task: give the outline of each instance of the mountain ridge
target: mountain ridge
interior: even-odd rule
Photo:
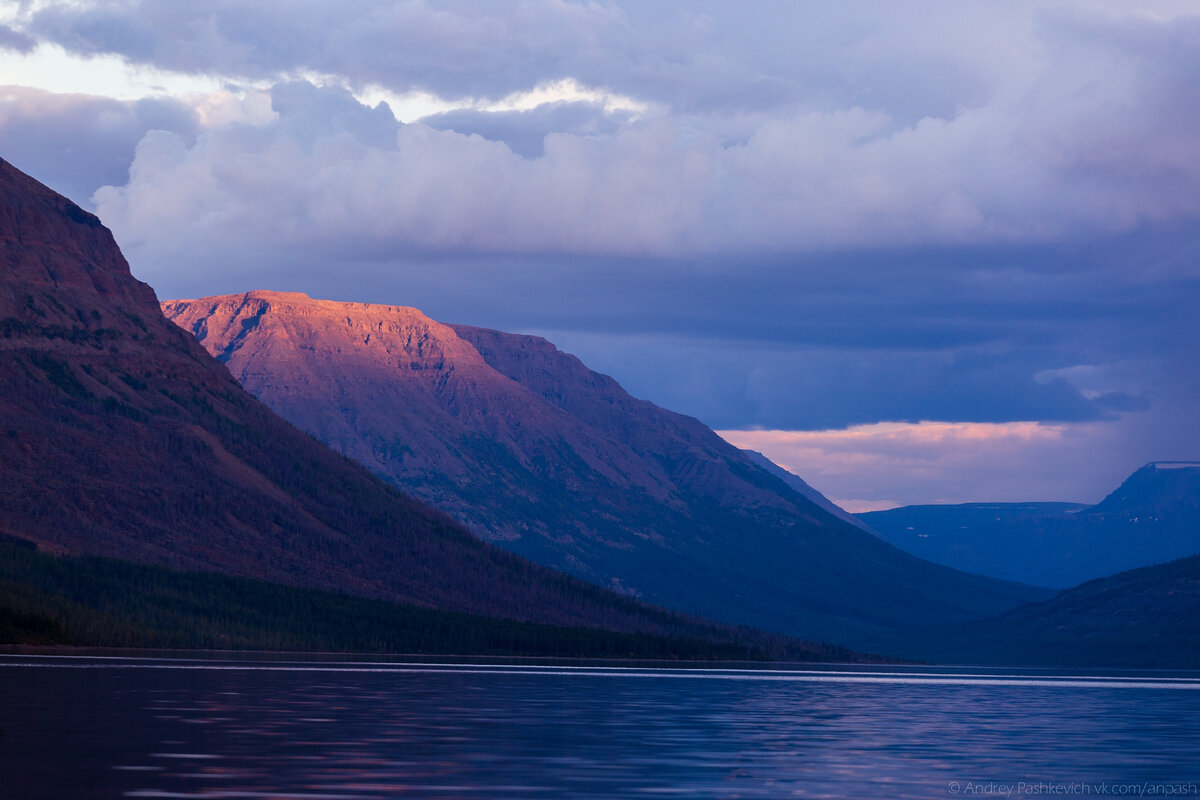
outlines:
[[[198,336],[245,387],[298,426],[510,550],[591,581],[660,604],[721,620],[869,648],[873,631],[915,624],[928,617],[946,621],[985,616],[1044,595],[1040,590],[977,578],[915,560],[821,509],[697,421],[628,395],[611,377],[598,374],[542,338],[458,324],[443,325],[407,307],[316,301],[294,293],[253,292],[164,303],[166,316]],[[452,357],[465,343],[475,351],[459,366]]]
[[[782,480],[791,488],[824,510],[840,519],[864,530],[873,533],[865,523],[836,504],[797,475],[775,463],[762,453],[753,450],[746,449],[742,450],[754,463]]]

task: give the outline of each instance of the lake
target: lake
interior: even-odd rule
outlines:
[[[292,656],[197,658],[192,655],[145,658],[0,654],[0,795],[6,798],[624,798],[908,798],[1062,796],[1200,796],[1200,676],[1193,673],[1056,671],[803,665],[690,667],[368,659],[319,660]]]

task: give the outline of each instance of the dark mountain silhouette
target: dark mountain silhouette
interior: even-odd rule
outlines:
[[[1089,667],[1200,668],[1200,557],[1192,557],[1163,564],[1136,569],[1081,584],[1045,601],[1024,605],[996,618],[943,628],[911,636],[894,638],[885,645],[898,656],[947,663]]]
[[[830,514],[757,465],[698,421],[632,397],[617,384],[541,338],[436,322],[413,308],[313,300],[301,294],[253,293],[163,303],[165,314],[202,342],[246,388],[289,420],[393,482],[463,521],[476,533],[530,558],[649,601],[712,618],[868,648],[877,632],[979,618],[1046,595],[1036,589],[972,576],[915,559]]]
[[[152,289],[133,278],[109,231],[94,216],[0,160],[0,535],[31,541],[49,553],[98,555],[175,568],[207,570],[429,607],[536,622],[718,638],[730,633],[650,607],[536,565],[477,539],[450,518],[406,496],[287,423],[245,392],[193,337],[163,317]]]
[[[1016,503],[913,506],[856,515],[885,540],[921,558],[981,574],[1040,585],[1061,588],[1138,567],[1156,564],[1200,553],[1200,462],[1153,462],[1137,470],[1101,503],[1093,506],[1065,503]]]

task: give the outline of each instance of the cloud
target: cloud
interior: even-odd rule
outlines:
[[[858,112],[768,123],[744,144],[727,145],[665,116],[612,124],[607,132],[549,131],[541,155],[517,153],[502,140],[456,130],[450,114],[436,120],[446,129],[398,122],[386,106],[366,107],[344,89],[293,81],[270,90],[271,110],[203,129],[193,138],[156,130],[141,140],[126,183],[99,190],[93,200],[140,275],[167,296],[210,294],[259,287],[299,289],[317,296],[408,302],[444,319],[543,332],[643,395],[716,426],[821,429],[888,420],[1088,422],[1157,407],[1196,361],[1199,238],[1186,226],[1164,233],[1103,234],[1077,244],[1053,218],[1054,192],[1019,203],[993,203],[992,232],[977,242],[958,242],[979,220],[959,224],[943,205],[920,201],[931,185],[1001,185],[996,197],[1013,190],[1003,164],[976,175],[940,138],[946,125],[931,125],[933,140],[904,158],[881,150],[910,148],[922,127],[890,131],[877,114]],[[527,111],[462,114],[461,128],[503,119],[532,140],[540,130],[600,109],[549,105]],[[954,161],[932,177],[920,168],[919,157]],[[1091,365],[1108,377],[1083,381],[1076,365]],[[970,147],[989,147],[983,134]]]
[[[13,90],[0,106],[0,134],[12,160],[95,205],[142,276],[168,297],[261,288],[302,289],[312,295],[419,305],[437,318],[543,333],[652,400],[726,428],[841,430],[873,422],[939,419],[993,425],[1039,421],[1063,432],[1059,440],[1030,440],[1017,449],[1035,461],[1084,431],[1113,446],[1108,459],[1196,457],[1195,398],[1200,391],[1200,109],[1200,20],[1188,2],[1088,2],[759,4],[744,8],[707,0],[686,4],[420,2],[309,4],[134,1],[22,6],[5,19],[33,62],[57,46],[75,55],[68,77],[100,64],[144,71],[164,87],[193,86],[145,104]]]
[[[27,35],[15,30],[8,25],[0,24],[0,50],[9,50],[21,53],[29,53],[33,51],[36,46],[35,40]]]
[[[555,1],[495,6],[489,3],[366,2],[312,3],[301,8],[282,0],[248,3],[224,0],[193,6],[165,0],[137,0],[133,2],[43,6],[27,18],[27,33],[85,55],[110,53],[168,70],[226,75],[231,78],[276,81],[287,76],[338,75],[355,88],[375,84],[397,92],[419,89],[450,96],[502,96],[566,74],[549,74],[566,59],[596,57],[623,26],[623,14],[610,4]]]
[[[738,430],[719,432],[737,447],[757,450],[804,479],[848,510],[858,511],[912,504],[978,502],[1063,501],[1096,503],[1144,461],[1120,461],[1107,452],[1125,433],[1120,427],[1102,423],[1051,425],[1033,422],[995,424],[927,422],[914,423],[879,423],[825,431]]]
[[[457,115],[467,133],[491,123],[510,123],[508,133],[494,128],[489,135],[513,139],[529,158],[519,158],[504,142],[453,130],[454,116],[440,115],[431,126],[412,125],[392,130],[395,120],[385,110],[358,105],[343,89],[317,89],[303,82],[278,85],[271,94],[280,118],[249,137],[244,130],[215,131],[182,154],[190,170],[215,176],[205,183],[178,182],[176,192],[197,194],[194,204],[214,203],[244,182],[222,185],[223,165],[203,161],[233,156],[233,142],[248,147],[236,157],[249,159],[276,152],[263,163],[310,180],[272,180],[272,193],[259,198],[276,218],[307,208],[326,217],[298,216],[282,229],[326,234],[381,252],[527,253],[680,256],[813,252],[831,248],[1046,242],[1133,231],[1195,220],[1200,209],[1196,182],[1172,169],[1171,185],[1182,183],[1192,190],[1150,195],[1141,172],[1121,183],[1108,172],[1074,176],[1037,157],[1022,143],[1028,128],[993,109],[965,112],[952,120],[927,120],[900,129],[884,114],[857,109],[829,113],[811,112],[764,121],[744,143],[728,145],[669,116],[544,134],[541,154],[535,154],[532,135],[521,137],[511,123],[572,128],[551,118],[565,109],[542,108],[532,117]],[[147,187],[136,179],[105,194],[106,211],[119,228],[135,231],[135,239],[172,237],[192,220],[140,220],[130,210],[148,207],[136,199]],[[284,160],[277,149],[284,141],[306,140]],[[258,244],[268,244],[273,226],[261,228]],[[331,228],[329,219],[345,221],[349,228]],[[135,164],[131,174],[148,175]]]
[[[488,111],[461,109],[434,114],[421,119],[422,124],[440,131],[452,131],[467,135],[478,135],[487,140],[504,143],[515,153],[529,159],[545,156],[544,143],[546,136],[555,133],[586,137],[612,137],[623,124],[628,124],[631,114],[620,110],[614,112],[606,110],[601,104],[590,102],[565,102],[555,101],[524,110]]]
[[[637,3],[540,1],[500,4],[472,0],[312,3],[301,6],[277,0],[248,4],[225,0],[190,5],[161,0],[31,4],[13,20],[25,35],[57,43],[83,55],[110,54],[165,69],[269,81],[312,75],[337,76],[356,89],[372,83],[397,92],[419,89],[450,97],[499,97],[566,77],[669,105],[680,113],[736,113],[793,105],[819,110],[857,106],[881,110],[909,125],[923,117],[951,118],[962,108],[981,106],[997,93],[1017,94],[1045,68],[1046,47],[1077,30],[1175,24],[1195,8],[1173,0],[1148,0],[1134,8],[1125,3],[1016,1],[1007,3],[914,2],[900,6],[866,0],[823,6],[764,0],[744,9],[714,0],[698,0],[687,5],[649,0]]]
[[[169,98],[149,98],[129,102],[94,96],[57,94],[19,86],[0,86],[0,140],[3,146],[3,157],[79,203],[85,203],[100,186],[126,183],[136,146],[150,130],[170,131],[182,141],[191,142],[200,126],[195,110],[185,103]]]
[[[522,159],[503,143],[421,125],[399,126],[386,107],[366,108],[341,89],[318,89],[304,82],[274,87],[271,104],[278,118],[253,128],[240,125],[203,133],[193,146],[179,136],[150,135],[140,144],[127,183],[97,192],[96,206],[123,241],[152,270],[164,262],[198,265],[211,261],[200,242],[216,242],[231,259],[256,259],[263,251],[332,253],[351,258],[386,253],[392,256],[429,252],[661,252],[670,250],[695,224],[706,171],[705,153],[694,147],[672,156],[679,141],[678,129],[665,120],[629,126],[604,139],[550,133],[541,159]],[[206,227],[220,224],[220,237]]]
[[[903,316],[875,319],[870,335],[852,344],[796,344],[785,339],[754,341],[732,339],[722,320],[720,304],[714,300],[693,312],[711,328],[706,336],[659,333],[585,332],[562,327],[533,329],[597,370],[616,376],[632,393],[722,428],[829,429],[886,420],[915,422],[930,416],[966,422],[1001,423],[1034,419],[1054,423],[1117,420],[1127,412],[1153,410],[1168,398],[1186,395],[1173,381],[1178,362],[1173,359],[1127,368],[1124,381],[1102,391],[1085,390],[1065,379],[1035,380],[1038,363],[1067,363],[1081,353],[1071,339],[1082,330],[1101,328],[1101,320],[1062,319],[1041,344],[1012,347],[978,336],[1003,321],[980,319],[978,330],[964,329],[961,340],[944,346],[898,349],[893,341],[904,324]],[[1093,343],[1111,359],[1139,348],[1135,342]],[[596,307],[621,307],[623,298],[587,293]],[[640,316],[621,309],[629,323],[618,315],[611,328],[640,325]],[[849,317],[863,303],[847,297],[836,309]],[[588,313],[581,302],[560,310],[563,316]],[[507,319],[480,322],[505,328]],[[487,313],[479,308],[476,320]]]
[[[1129,14],[1103,4],[920,4],[921,13],[866,2],[835,11],[774,2],[747,14],[706,2],[682,12],[667,4],[529,3],[499,7],[479,2],[310,5],[300,12],[279,2],[190,4],[136,0],[129,2],[43,5],[19,17],[18,32],[86,56],[105,54],[164,69],[295,87],[295,77],[376,97],[425,91],[460,103],[426,121],[442,136],[406,136],[405,148],[345,130],[356,142],[321,189],[332,203],[350,186],[398,201],[376,204],[362,228],[392,233],[373,237],[378,251],[700,256],[871,247],[1058,242],[1177,226],[1200,219],[1200,102],[1192,78],[1200,62],[1200,17],[1179,15],[1174,3],[1159,2]],[[307,123],[313,136],[326,133],[321,102],[310,96],[282,112],[291,120],[288,136]],[[486,188],[466,194],[453,165],[472,163]],[[381,218],[419,206],[429,232]],[[446,180],[397,184],[423,172],[418,159],[447,172]],[[193,161],[226,147],[192,151]],[[341,109],[344,119],[364,117],[366,112]],[[296,229],[316,229],[298,218]]]

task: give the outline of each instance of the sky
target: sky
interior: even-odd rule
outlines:
[[[267,289],[302,291],[315,297],[416,306],[437,319],[543,335],[639,396],[700,419],[736,444],[761,451],[852,511],[928,502],[1055,500],[1097,503],[1143,462],[1200,459],[1200,15],[1192,1],[1016,0],[971,2],[671,2],[260,0],[15,1],[0,7],[0,156],[102,216],[134,269],[164,299]]]

